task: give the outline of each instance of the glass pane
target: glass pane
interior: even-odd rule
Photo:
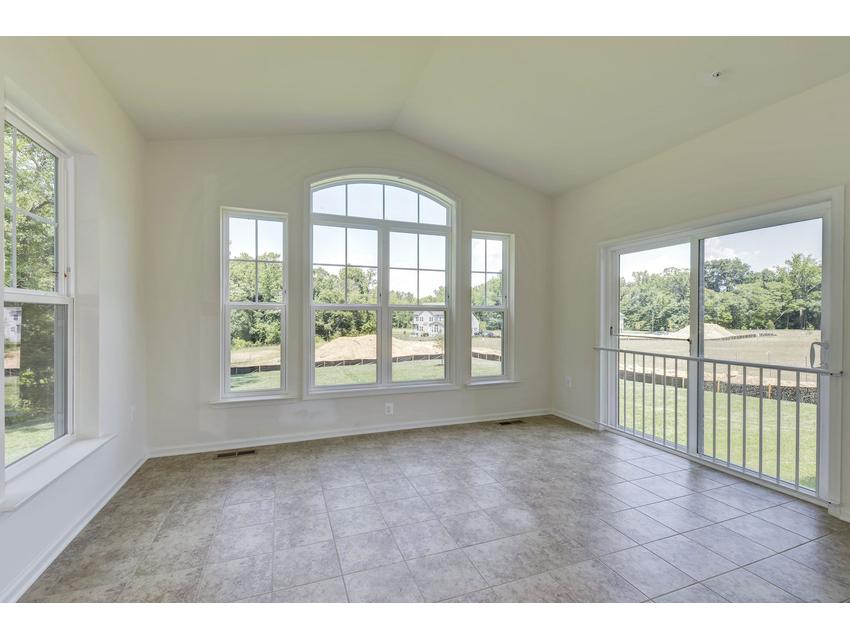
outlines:
[[[383,187],[379,184],[364,184],[357,183],[348,185],[348,215],[352,216],[379,219],[383,218]]]
[[[314,265],[313,270],[313,301],[320,304],[345,304],[345,267],[341,267],[333,265]]]
[[[13,152],[12,154],[14,129],[10,123],[6,122],[4,124],[4,203],[8,205],[12,199],[12,194]]]
[[[277,221],[257,220],[258,230],[258,255],[259,259],[267,261],[281,261],[283,254],[283,223]]]
[[[351,266],[347,268],[347,286],[348,298],[347,303],[352,304],[377,304],[377,270],[370,268],[353,267]]]
[[[434,380],[441,380],[445,378],[444,354],[445,311],[395,311],[393,315],[392,358],[392,368],[391,373],[393,382],[404,382]]]
[[[11,210],[7,205],[4,209],[4,263],[5,267],[4,272],[4,281],[6,287],[12,287],[12,270],[11,266],[12,244],[12,223]]]
[[[417,304],[417,270],[390,269],[390,304]]]
[[[375,384],[377,379],[377,314],[373,311],[318,311],[314,313],[315,339],[315,350],[314,354],[316,386],[330,386],[356,384]]]
[[[315,190],[312,192],[312,208],[314,213],[319,213],[339,215],[346,215],[346,196],[345,185],[338,185]]]
[[[54,225],[37,221],[25,215],[19,214],[17,218],[16,267],[17,280],[16,284],[17,288],[50,291],[56,291],[56,238]]]
[[[503,257],[503,242],[500,240],[487,239],[486,242],[486,272],[499,273],[502,271]]]
[[[6,302],[4,306],[5,438],[5,462],[7,466],[67,433],[65,385],[67,362],[67,307],[60,305]]]
[[[39,145],[21,131],[17,131],[16,183],[18,212],[29,212],[50,220],[55,220],[56,177],[57,173],[57,157]]]
[[[229,236],[229,255],[231,259],[255,259],[256,255],[255,220],[235,217],[230,217],[228,234]]]
[[[378,259],[378,234],[376,230],[349,228],[348,231],[347,264],[362,266],[368,266],[377,267]]]
[[[281,312],[277,310],[240,310],[231,310],[230,319],[230,390],[241,392],[281,389]]]
[[[814,219],[806,221],[765,228],[706,239],[703,275],[705,283],[704,344],[706,356],[719,359],[808,367],[811,342],[821,341],[822,263],[822,220]],[[775,384],[775,373],[766,371],[771,378],[764,383]]]
[[[392,220],[410,222],[416,223],[418,218],[417,199],[417,193],[407,189],[388,185],[384,187],[385,189],[385,219]]]
[[[278,303],[283,302],[283,265],[279,262],[257,262],[259,288],[257,302]]]
[[[404,233],[390,232],[390,267],[395,268],[417,268],[418,264],[417,249],[417,235],[410,233]]]
[[[504,321],[504,312],[472,312],[472,348],[471,371],[472,377],[482,377],[499,376],[503,374],[503,341],[502,337]]]
[[[446,238],[442,236],[419,234],[419,268],[424,269],[445,270],[446,266]]]
[[[495,274],[487,273],[486,292],[486,305],[491,306],[498,306],[502,304],[502,278],[501,274]]]
[[[443,205],[427,197],[419,195],[419,222],[425,224],[445,225],[447,222],[447,208]]]
[[[229,265],[229,300],[235,302],[255,301],[256,289],[256,279],[257,275],[256,268],[257,263],[253,261],[234,260],[230,260]]]
[[[486,252],[486,240],[482,239],[472,238],[471,255],[471,271],[486,271],[486,266],[485,258]]]
[[[346,229],[342,227],[316,225],[313,228],[313,260],[314,264],[333,264],[344,265],[346,248],[345,241],[345,235]]]
[[[471,304],[474,306],[481,306],[485,304],[485,273],[471,273]]]
[[[689,355],[690,267],[690,243],[671,246],[620,255],[619,328],[621,349],[671,355]]]
[[[444,304],[446,300],[445,297],[445,271],[419,271],[419,304]]]

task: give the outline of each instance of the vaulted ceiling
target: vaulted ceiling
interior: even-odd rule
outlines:
[[[626,166],[829,79],[850,72],[850,38],[181,38],[74,38],[73,43],[148,139],[163,139],[391,129],[548,194],[558,194]]]

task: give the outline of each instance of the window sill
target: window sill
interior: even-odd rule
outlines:
[[[462,390],[462,387],[452,383],[400,385],[354,389],[350,388],[343,388],[324,390],[309,390],[302,399],[309,400],[332,399],[339,398],[389,395]]]
[[[241,397],[231,397],[210,401],[209,404],[218,407],[224,407],[248,404],[298,400],[300,397],[294,394],[277,394],[273,395],[260,395]]]
[[[506,379],[486,379],[470,381],[464,385],[468,388],[483,388],[495,386],[518,384],[520,380],[504,378]]]
[[[48,457],[31,467],[7,480],[5,487],[5,494],[0,500],[0,513],[15,511],[71,469],[113,439],[117,435],[113,434],[105,437],[79,439],[75,439]]]

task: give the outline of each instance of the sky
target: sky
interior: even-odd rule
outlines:
[[[822,220],[816,219],[710,238],[705,241],[706,260],[737,257],[757,271],[782,265],[795,253],[809,254],[819,261],[822,259]],[[622,255],[620,259],[620,275],[632,280],[634,272],[645,271],[658,274],[668,267],[688,269],[690,265],[690,245],[688,243]]]

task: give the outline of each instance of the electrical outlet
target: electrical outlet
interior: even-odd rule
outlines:
[[[386,402],[388,403],[385,403],[385,414],[386,416],[390,416],[394,415],[394,404],[390,402]]]
[[[564,383],[567,388],[572,388],[572,383],[573,381],[571,376],[568,375],[564,377]]]

